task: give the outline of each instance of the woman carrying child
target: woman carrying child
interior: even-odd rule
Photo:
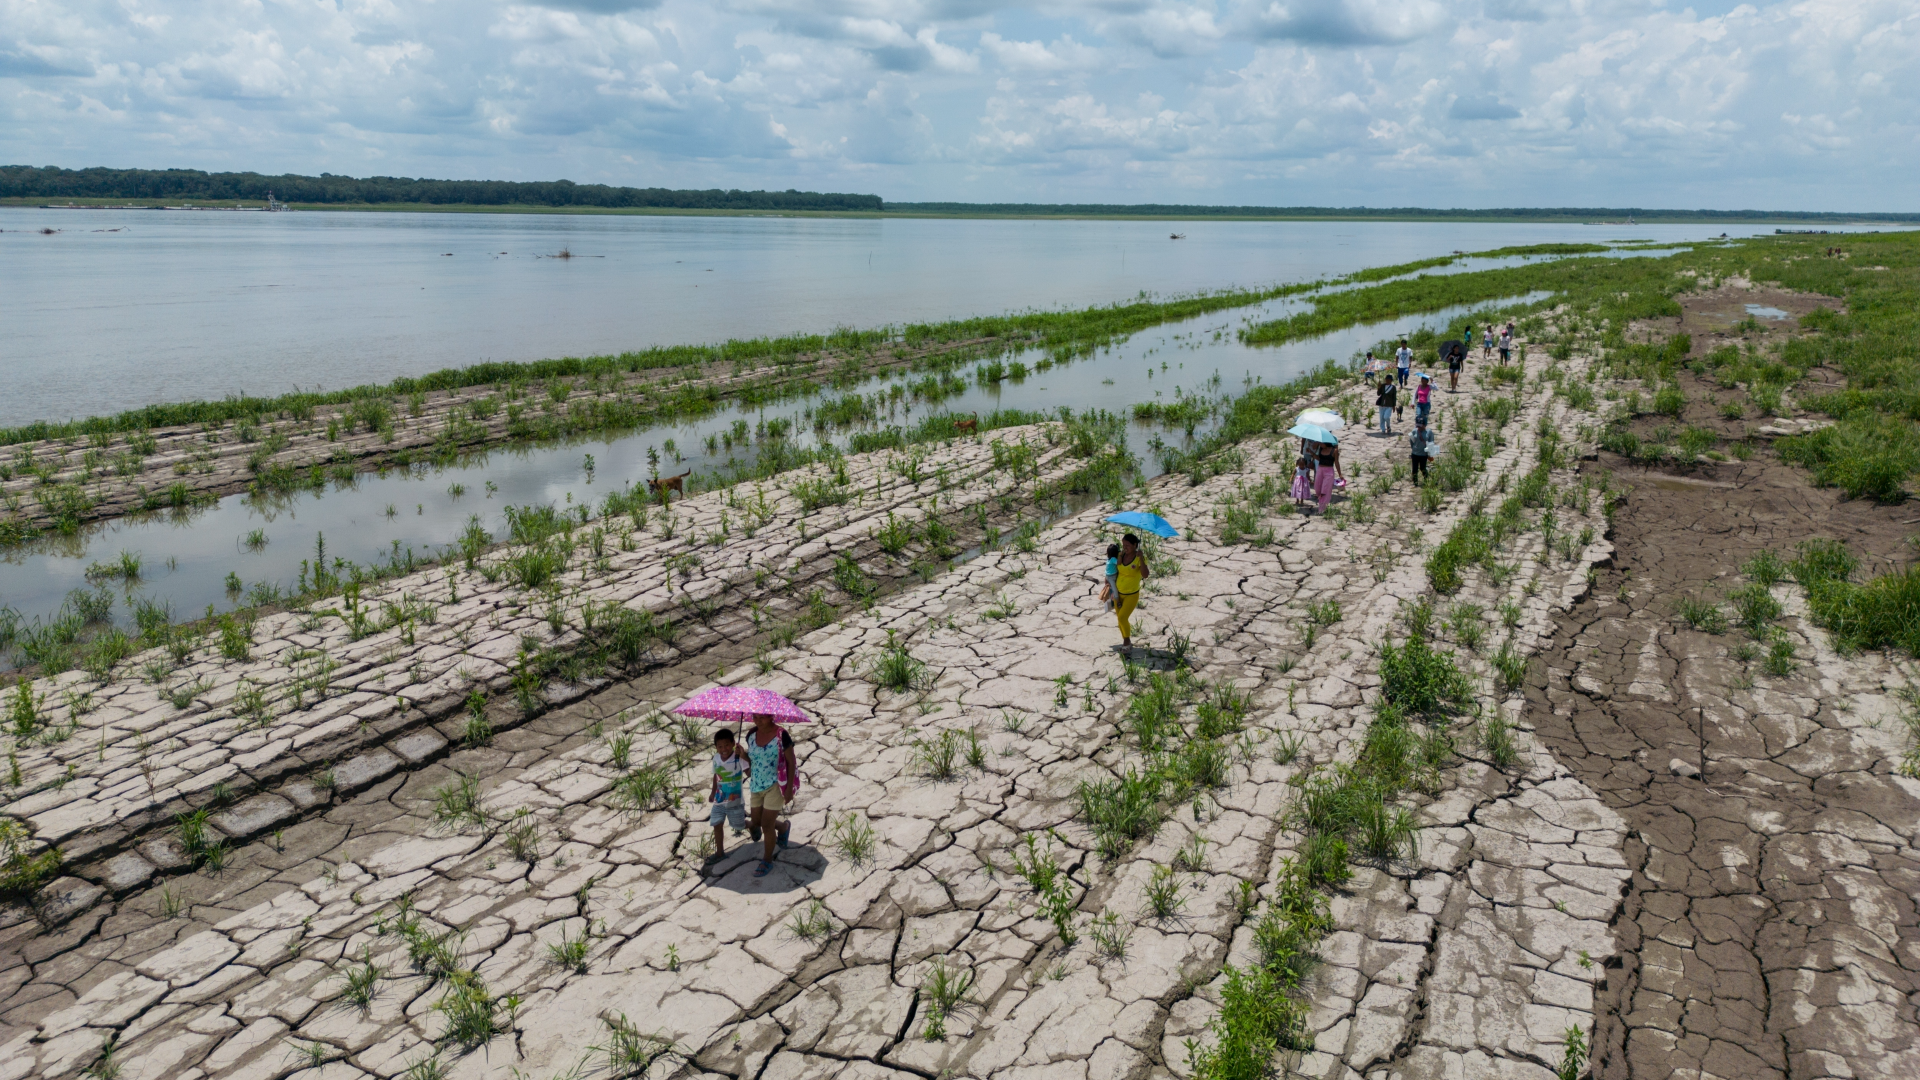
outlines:
[[[1122,637],[1121,653],[1124,658],[1131,658],[1132,652],[1130,618],[1137,608],[1140,588],[1144,580],[1150,576],[1147,560],[1141,550],[1138,537],[1130,533],[1123,536],[1115,578],[1115,590],[1118,601],[1115,610],[1119,629]]]

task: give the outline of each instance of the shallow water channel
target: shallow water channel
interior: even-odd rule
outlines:
[[[505,532],[507,506],[592,504],[647,477],[649,448],[661,451],[661,476],[692,470],[703,475],[725,466],[731,456],[751,460],[752,445],[706,451],[707,437],[782,417],[793,422],[793,440],[805,447],[829,440],[844,448],[853,432],[894,424],[910,427],[931,411],[986,414],[1001,407],[1036,411],[1105,409],[1126,416],[1137,401],[1173,402],[1181,393],[1214,398],[1257,383],[1285,382],[1329,359],[1345,361],[1380,341],[1428,325],[1443,325],[1471,308],[1451,308],[1272,347],[1249,347],[1236,337],[1239,326],[1285,316],[1304,305],[1296,298],[1220,312],[1146,331],[1088,358],[990,386],[970,378],[967,391],[931,406],[903,395],[895,409],[863,427],[816,433],[804,416],[808,409],[843,392],[870,394],[919,375],[873,379],[860,387],[753,409],[722,408],[699,420],[560,444],[492,449],[447,467],[420,466],[359,475],[353,482],[284,497],[226,496],[211,507],[114,520],[8,551],[0,561],[0,601],[29,622],[54,616],[73,590],[102,589],[114,596],[113,620],[129,626],[135,595],[165,602],[177,621],[258,601],[265,587],[289,591],[324,542],[325,557],[363,564],[437,556],[475,518],[496,537]],[[1184,433],[1129,420],[1129,445],[1149,477],[1160,471],[1150,440],[1185,441]],[[124,552],[137,556],[141,569],[138,581],[93,585],[85,574],[93,563],[117,563]],[[257,529],[265,544],[248,543]]]

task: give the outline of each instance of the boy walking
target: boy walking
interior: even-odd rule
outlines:
[[[1403,388],[1409,383],[1413,353],[1403,338],[1395,354],[1398,384]]]
[[[714,832],[714,849],[707,862],[716,862],[725,856],[725,827],[730,824],[736,836],[747,829],[744,787],[747,763],[740,755],[734,734],[724,727],[715,732],[712,765],[713,774],[709,799],[712,806],[709,820]]]
[[[1426,477],[1434,443],[1433,439],[1427,428],[1426,418],[1423,416],[1416,419],[1416,427],[1410,437],[1412,479],[1416,485]]]

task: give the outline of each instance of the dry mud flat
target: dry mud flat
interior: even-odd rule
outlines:
[[[1907,715],[1916,707],[1914,662],[1880,653],[1840,657],[1808,619],[1804,593],[1790,578],[1766,589],[1785,609],[1773,628],[1792,648],[1785,670],[1768,671],[1769,643],[1737,627],[1717,635],[1691,629],[1677,609],[1684,596],[1710,601],[1752,582],[1744,564],[1764,551],[1789,559],[1809,539],[1842,539],[1862,561],[1862,577],[1904,564],[1915,515],[1910,504],[1885,506],[1809,486],[1806,475],[1763,453],[1744,461],[1696,461],[1648,470],[1604,452],[1593,468],[1610,468],[1629,490],[1615,517],[1616,556],[1556,631],[1527,691],[1544,746],[1629,824],[1632,874],[1618,921],[1623,968],[1609,979],[1595,1040],[1596,1079],[1680,1076],[1705,1080],[1815,1080],[1819,1078],[1920,1076],[1920,849],[1920,784],[1895,772],[1909,748]],[[1800,314],[1839,301],[1751,288],[1738,280],[1681,301],[1699,353],[1722,344],[1705,336],[1757,302]],[[1728,422],[1711,402],[1738,396],[1684,372],[1688,422],[1737,438],[1757,421]],[[1805,429],[1808,419],[1784,416],[1759,427],[1762,438]],[[1773,348],[1790,331],[1772,325],[1751,338]],[[1815,368],[1806,384],[1839,378]]]
[[[763,880],[740,848],[703,874],[704,813],[622,808],[630,777],[706,740],[650,718],[704,681],[696,674],[593,691],[490,744],[386,771],[357,796],[304,819],[291,836],[236,847],[225,874],[131,887],[51,928],[16,924],[0,1078],[73,1075],[96,1064],[108,1038],[122,1077],[427,1076],[503,1076],[612,1075],[671,1045],[660,1071],[731,1077],[1165,1077],[1186,1075],[1188,1039],[1207,1042],[1225,965],[1251,958],[1246,903],[1259,902],[1297,836],[1282,826],[1296,777],[1352,756],[1378,697],[1377,645],[1400,631],[1402,606],[1429,595],[1420,540],[1441,538],[1480,495],[1533,466],[1542,416],[1572,436],[1585,421],[1529,381],[1523,407],[1472,484],[1427,513],[1389,471],[1405,444],[1355,434],[1345,460],[1356,490],[1387,479],[1368,507],[1323,518],[1265,513],[1272,543],[1220,545],[1216,513],[1286,467],[1287,444],[1245,443],[1239,465],[1197,487],[1165,477],[1143,497],[1190,531],[1161,550],[1180,570],[1153,583],[1137,622],[1159,669],[1182,653],[1202,679],[1252,697],[1226,786],[1176,808],[1151,840],[1105,860],[1079,816],[1076,782],[1118,775],[1143,759],[1122,723],[1139,679],[1112,651],[1117,635],[1093,596],[1103,534],[1095,509],[1052,525],[1027,551],[999,549],[806,636],[724,681],[767,685],[797,697],[820,721],[799,731],[804,786],[794,818],[796,843]],[[1424,829],[1415,859],[1357,868],[1308,987],[1316,1049],[1283,1063],[1313,1077],[1550,1076],[1568,1027],[1591,1028],[1629,867],[1621,818],[1522,734],[1520,762],[1503,772],[1467,755],[1419,810]],[[1496,639],[1495,605],[1512,604],[1513,646],[1530,652],[1587,590],[1587,568],[1609,553],[1599,495],[1560,509],[1563,537],[1587,526],[1590,542],[1550,551],[1535,532],[1518,538],[1502,585],[1472,570],[1455,602],[1480,604],[1451,635]],[[1014,864],[1050,856],[1078,943],[1067,945]],[[875,685],[875,661],[893,647],[925,667],[920,689],[898,693]],[[1460,432],[1477,392],[1436,396],[1445,433]],[[422,698],[458,699],[447,673],[424,672]],[[450,1037],[461,1024],[501,1029],[470,1052]],[[1123,948],[1095,947],[1101,916],[1128,932]],[[1153,918],[1147,897],[1173,866],[1175,891]],[[201,784],[211,767],[182,760],[171,785]],[[374,975],[364,1006],[354,1001],[352,971]],[[478,778],[477,801],[463,801],[455,768]],[[704,791],[703,755],[677,786]],[[183,911],[172,890],[205,880]],[[1462,660],[1491,681],[1487,663],[1463,646]],[[96,782],[74,816],[112,792]],[[405,672],[407,650],[395,650],[384,672]],[[542,621],[523,611],[505,639]],[[1552,479],[1566,493],[1580,486],[1565,468]],[[388,708],[393,689],[380,685],[369,704]]]
[[[192,856],[170,831],[179,815],[208,808],[212,843],[266,834],[341,796],[436,757],[480,727],[504,731],[547,705],[572,701],[606,680],[547,681],[530,657],[580,653],[617,618],[640,615],[647,632],[626,642],[632,670],[704,656],[719,643],[753,641],[779,625],[828,622],[834,611],[824,601],[850,602],[842,561],[865,560],[867,582],[909,576],[908,557],[929,557],[929,532],[944,528],[948,546],[1012,525],[1031,509],[1032,495],[1090,464],[1057,445],[1057,426],[1003,429],[990,439],[850,458],[841,474],[822,466],[785,474],[782,481],[676,501],[670,511],[595,521],[533,548],[511,548],[378,584],[300,611],[267,616],[226,640],[213,631],[178,656],[157,648],[124,661],[102,682],[77,671],[32,682],[26,691],[38,702],[40,737],[17,740],[9,763],[19,768],[6,809],[87,880],[51,916],[188,866]],[[827,503],[808,513],[795,490]],[[889,536],[903,544],[895,558],[881,555]],[[551,578],[529,587],[528,569]]]

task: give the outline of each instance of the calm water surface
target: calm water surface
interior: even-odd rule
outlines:
[[[0,424],[232,392],[360,383],[486,358],[513,359],[997,312],[1025,306],[1082,305],[1156,292],[1312,278],[1463,249],[1563,240],[1702,238],[1706,226],[1610,229],[1567,226],[1179,223],[1187,240],[1168,241],[1166,223],[326,214],[256,214],[0,210],[0,263],[10,287],[5,362],[15,388],[0,403]],[[114,588],[116,621],[128,622],[134,593],[165,600],[180,618],[239,603],[227,580],[289,588],[323,536],[328,555],[366,564],[409,549],[427,556],[452,543],[472,515],[499,535],[506,505],[592,502],[647,475],[647,451],[673,441],[684,462],[663,461],[663,473],[725,466],[729,452],[706,453],[704,442],[740,421],[792,417],[802,446],[820,440],[802,417],[812,401],[759,409],[723,409],[700,421],[563,445],[494,451],[451,467],[397,471],[275,501],[232,496],[201,512],[112,521],[0,554],[0,603],[32,621],[55,614],[91,563],[138,553],[146,570],[138,585]],[[1285,381],[1328,358],[1344,359],[1386,337],[1454,317],[1452,309],[1265,349],[1240,344],[1235,329],[1298,309],[1298,299],[1222,312],[1148,331],[1090,358],[998,386],[977,386],[937,407],[963,413],[1005,407],[1127,410],[1136,402]],[[1135,424],[1128,440],[1152,473],[1151,429]],[[880,422],[912,425],[930,407],[908,405]],[[606,258],[542,259],[562,248]],[[242,541],[258,528],[268,544],[252,551]],[[62,233],[15,232],[44,223]]]
[[[1233,222],[1156,222],[145,211],[0,208],[0,281],[6,282],[0,425],[110,413],[155,402],[350,386],[479,362],[611,353],[651,346],[950,319],[1029,308],[1078,307],[1156,293],[1305,280],[1445,253],[1525,243],[1627,239],[1699,239],[1722,231],[1708,226],[1638,226]]]

